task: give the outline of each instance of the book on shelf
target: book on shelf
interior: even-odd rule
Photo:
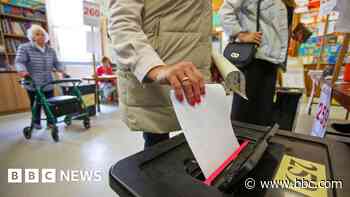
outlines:
[[[13,31],[13,32],[15,35],[24,36],[25,34],[25,33],[19,23],[15,22],[13,22],[11,23]]]
[[[0,54],[4,54],[5,52],[5,48],[4,44],[0,44]]]
[[[8,34],[21,36],[25,36],[26,34],[27,29],[29,29],[30,28],[32,24],[38,24],[34,22],[21,22],[8,19],[3,19],[1,23],[3,29],[5,34]]]
[[[7,64],[6,60],[4,56],[0,56],[0,70],[5,69],[7,68]]]
[[[311,37],[312,33],[304,24],[300,23],[294,28],[294,29],[292,33],[292,38],[295,40],[301,42],[299,43],[303,43],[305,42]]]
[[[12,53],[16,53],[18,47],[22,42],[18,40],[14,39],[9,39],[5,40],[6,45],[6,49],[7,53],[14,54]]]
[[[1,10],[4,14],[17,16],[24,17],[29,19],[40,20],[46,20],[46,18],[45,11],[39,10],[34,10],[26,8],[22,8],[10,5],[6,5],[6,4],[0,7]]]
[[[4,19],[2,21],[2,26],[4,33],[7,33],[8,34],[12,32],[11,26],[8,20]]]

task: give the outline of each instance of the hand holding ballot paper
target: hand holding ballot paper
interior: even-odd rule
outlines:
[[[187,141],[196,159],[206,178],[207,178],[219,168],[223,162],[227,160],[236,150],[240,146],[235,135],[231,124],[230,115],[232,99],[232,96],[226,96],[223,86],[216,84],[206,85],[206,94],[202,99],[201,105],[191,106],[186,102],[180,102],[177,100],[173,91],[171,93],[171,98],[177,117],[185,135]]]

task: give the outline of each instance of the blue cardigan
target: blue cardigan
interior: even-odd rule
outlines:
[[[43,53],[33,42],[29,42],[19,46],[17,52],[15,60],[15,64],[17,71],[26,71],[30,74],[34,81],[37,86],[41,86],[48,82],[53,81],[52,72],[54,70],[63,71],[63,66],[59,62],[57,58],[56,54],[54,50],[47,45]],[[46,86],[45,91],[52,90],[53,86]],[[29,90],[33,90],[33,87],[29,86],[25,86]]]

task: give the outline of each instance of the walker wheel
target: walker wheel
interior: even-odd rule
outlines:
[[[59,135],[57,126],[53,126],[52,129],[51,133],[52,137],[55,142],[59,142]]]
[[[68,126],[70,126],[72,123],[72,119],[70,117],[66,117],[64,120],[65,124]]]
[[[90,123],[90,119],[88,118],[87,118],[83,120],[84,127],[85,129],[89,129],[91,127]]]
[[[32,128],[30,127],[25,127],[23,130],[23,134],[26,140],[27,138],[28,140],[31,139],[32,133]]]

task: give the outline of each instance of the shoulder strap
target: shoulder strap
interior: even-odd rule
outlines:
[[[256,29],[258,33],[260,30],[260,9],[262,0],[258,0],[257,11],[257,22],[256,20],[257,25],[256,23]]]

